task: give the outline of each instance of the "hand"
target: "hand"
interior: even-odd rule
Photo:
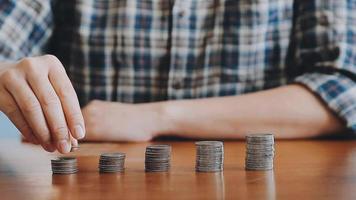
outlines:
[[[15,125],[26,139],[32,143],[37,144],[41,144],[45,150],[52,152],[56,149],[62,153],[68,153],[71,148],[71,143],[77,143],[76,139],[80,139],[84,137],[85,133],[85,126],[76,94],[66,73],[60,61],[56,57],[49,55],[39,57],[25,58],[16,63],[0,64],[0,111],[4,112]]]
[[[86,125],[87,134],[85,140],[90,141],[132,141],[136,142],[141,141],[148,141],[154,138],[160,131],[164,123],[161,119],[161,116],[159,112],[159,107],[157,103],[141,104],[126,104],[115,102],[108,102],[95,100],[91,102],[82,110]]]

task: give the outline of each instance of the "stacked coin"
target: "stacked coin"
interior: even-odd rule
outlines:
[[[125,153],[121,153],[119,152],[117,153],[107,153],[101,154],[99,161],[99,172],[104,173],[109,173],[122,172],[124,171],[125,157],[126,157]]]
[[[224,151],[223,142],[217,141],[200,141],[195,143],[196,145],[196,171],[201,172],[215,172],[222,171],[223,169],[224,155]]]
[[[170,168],[171,148],[171,146],[167,145],[151,145],[146,148],[145,157],[145,171],[148,172],[164,172],[169,170]]]
[[[51,162],[52,170],[53,174],[72,174],[78,172],[77,163],[77,159],[73,157],[58,157],[60,158],[52,159]]]
[[[274,138],[273,134],[252,134],[246,136],[246,153],[245,168],[248,170],[272,170],[273,168],[274,150]]]

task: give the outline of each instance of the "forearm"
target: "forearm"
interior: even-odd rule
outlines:
[[[170,134],[186,137],[197,138],[243,138],[247,133],[268,132],[274,133],[277,138],[305,138],[334,133],[343,129],[344,125],[315,95],[302,86],[298,85],[289,85],[283,87],[239,96],[212,98],[195,100],[172,101],[159,103],[163,113],[162,123],[166,123],[159,135]]]

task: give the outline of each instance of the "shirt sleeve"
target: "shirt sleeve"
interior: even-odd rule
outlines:
[[[0,61],[15,60],[28,56],[34,56],[42,54],[47,45],[53,29],[53,20],[51,8],[51,0],[1,0],[0,7]]]
[[[294,33],[293,31],[295,45],[294,60],[296,65],[296,69],[301,70],[293,81],[304,85],[320,97],[331,110],[346,122],[347,128],[356,134],[356,4],[354,0],[339,1],[331,0],[301,0],[296,3],[295,8],[296,14],[294,20]]]

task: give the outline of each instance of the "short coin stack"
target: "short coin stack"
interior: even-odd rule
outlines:
[[[72,174],[78,172],[77,163],[77,159],[73,157],[58,157],[60,158],[52,159],[51,161],[51,165],[53,174]]]
[[[148,172],[164,172],[169,170],[170,168],[171,148],[171,146],[167,145],[151,145],[146,148],[145,157],[145,171]]]
[[[252,134],[246,136],[246,155],[245,166],[246,170],[272,170],[273,168],[274,150],[274,138],[273,134]]]
[[[111,173],[122,172],[124,171],[125,159],[126,155],[127,154],[118,152],[119,153],[107,153],[101,154],[99,161],[99,172],[102,173]]]
[[[200,141],[195,143],[196,145],[196,171],[201,172],[218,172],[223,170],[224,154],[224,149],[223,142],[217,141]]]

